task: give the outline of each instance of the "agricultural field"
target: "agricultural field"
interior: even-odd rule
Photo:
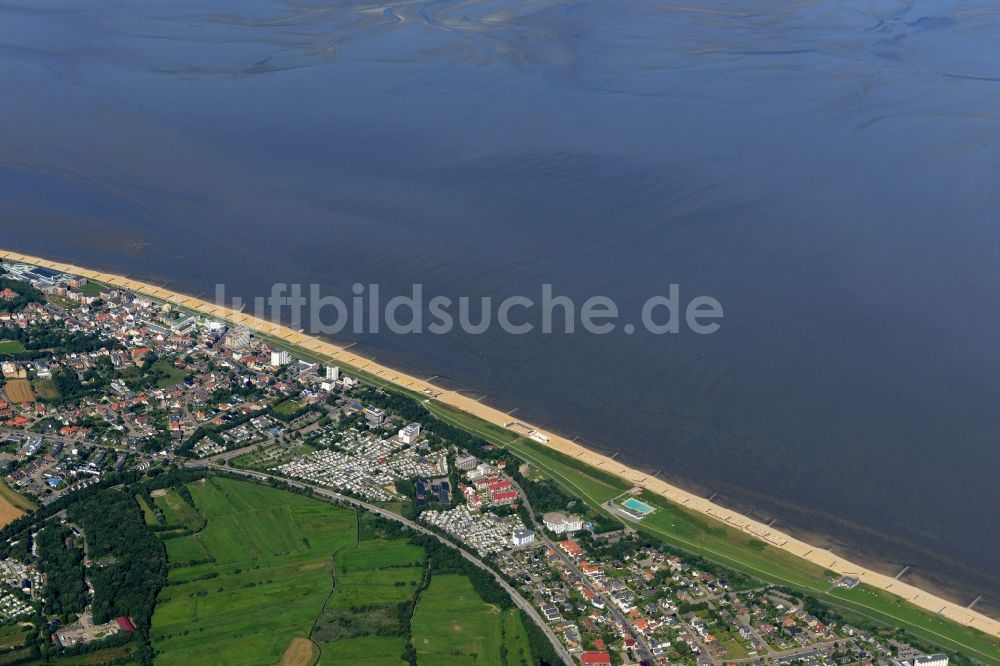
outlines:
[[[17,493],[5,483],[0,480],[0,528],[12,522],[29,511],[33,510],[36,506],[24,497]]]
[[[30,402],[34,402],[35,396],[30,381],[26,379],[8,379],[4,388],[8,401],[12,403]]]
[[[31,633],[29,629],[19,625],[8,625],[0,628],[0,655],[13,652],[18,648],[24,645],[27,636]]]
[[[288,653],[293,638],[306,638],[331,592],[333,554],[356,543],[356,514],[301,495],[225,478],[213,478],[188,484],[199,520],[204,518],[206,526],[195,535],[165,540],[171,568],[167,586],[161,591],[153,616],[151,637],[158,664],[227,663],[271,665],[286,659],[302,659],[302,645]],[[171,506],[170,492],[154,499],[161,508]],[[186,566],[182,563],[209,558],[212,562]]]
[[[300,637],[293,638],[283,654],[278,666],[311,666],[316,663],[319,656],[319,648],[311,640]]]
[[[175,566],[184,566],[204,562],[212,559],[212,554],[202,545],[199,534],[170,538],[164,537],[168,556],[168,562]]]
[[[61,666],[103,666],[110,664],[123,663],[129,665],[134,664],[138,666],[139,661],[131,662],[127,660],[135,655],[135,645],[124,645],[126,646],[113,647],[99,650],[95,652],[81,654],[81,655],[60,658],[58,662]]]
[[[37,504],[28,498],[16,491],[4,482],[0,481],[0,498],[25,512],[33,510],[37,508]]]
[[[348,663],[354,666],[405,666],[405,662],[401,660],[400,656],[404,651],[406,644],[405,638],[400,636],[362,636],[364,637],[349,638],[326,644],[322,651],[318,666],[341,666]]]
[[[477,664],[502,664],[506,654],[506,662],[517,664],[523,658],[530,663],[531,659],[526,634],[519,617],[514,610],[503,611],[481,599],[466,576],[444,574],[433,576],[428,588],[422,592],[412,622],[412,642],[417,654],[418,663],[428,663],[445,666],[461,666]]]
[[[340,553],[336,558],[335,567],[337,585],[329,606],[333,608],[350,608],[373,605],[396,605],[411,598],[423,577],[424,571],[422,549],[402,541],[368,541],[360,543],[357,548]]]

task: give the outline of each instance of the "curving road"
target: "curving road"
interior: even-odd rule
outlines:
[[[231,468],[204,461],[190,461],[186,467],[215,469],[261,481],[275,480],[296,488],[309,489],[316,495],[348,504],[371,512],[398,522],[419,533],[433,537],[443,544],[456,549],[467,560],[481,569],[490,573],[498,583],[509,595],[517,607],[522,610],[543,630],[563,662],[570,666],[574,664],[571,655],[549,626],[530,603],[513,587],[495,571],[478,558],[443,536],[403,516],[359,499],[343,495],[326,488],[257,471]]]

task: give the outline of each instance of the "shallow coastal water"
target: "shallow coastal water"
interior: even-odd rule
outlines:
[[[366,336],[361,347],[378,359],[486,395],[494,403],[684,484],[893,571],[909,563],[918,580],[990,612],[1000,605],[998,485],[1000,282],[997,171],[1000,13],[987,2],[770,2],[617,3],[430,1],[387,3],[248,2],[98,3],[87,8],[52,0],[0,7],[0,245],[163,282],[197,294],[225,281],[230,294],[264,295],[273,281],[318,282],[345,296],[354,282],[378,282],[387,297],[420,281],[428,293],[536,297],[543,282],[570,296],[609,295],[633,318],[645,298],[678,282],[685,297],[712,294],[726,307],[722,330],[713,336],[505,336]]]

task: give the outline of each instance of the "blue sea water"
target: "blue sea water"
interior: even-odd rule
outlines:
[[[265,295],[273,282],[317,282],[345,296],[354,282],[379,283],[386,298],[420,281],[428,293],[479,296],[536,295],[543,282],[570,296],[611,295],[623,312],[635,313],[645,298],[677,283],[686,297],[711,294],[726,308],[723,328],[715,335],[362,336],[358,347],[386,362],[480,394],[496,404],[676,481],[893,573],[908,563],[912,579],[989,610],[1000,605],[1000,530],[973,512],[1000,507],[997,436],[1000,431],[1000,227],[1000,9],[985,0],[808,0],[792,3],[726,0],[581,2],[564,0],[277,1],[14,0],[0,5],[0,245],[159,281],[198,294],[223,281],[231,294]]]

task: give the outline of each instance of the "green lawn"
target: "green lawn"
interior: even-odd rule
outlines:
[[[531,663],[526,637],[518,615],[512,610],[502,611],[496,607],[485,603],[474,590],[468,578],[461,575],[446,574],[434,576],[428,588],[421,594],[412,622],[412,643],[417,653],[418,663],[451,666],[476,664],[489,665],[502,663],[501,648],[506,646],[508,663],[519,663],[522,655]]]
[[[0,343],[0,354],[11,354],[23,352],[25,349],[19,341],[13,340],[2,340]]]
[[[90,296],[99,296],[102,290],[107,288],[101,283],[89,280],[80,290],[83,295]]]
[[[829,587],[824,569],[778,548],[752,538],[746,534],[696,512],[683,508],[647,491],[638,496],[642,501],[658,509],[636,525],[642,531],[647,532],[683,549],[747,572],[758,577],[764,577],[781,584],[803,586],[825,589]]]
[[[743,644],[742,644],[734,638],[730,638],[722,643],[726,650],[726,657],[729,659],[742,659],[747,658],[748,654]]]
[[[274,405],[273,410],[275,415],[287,417],[297,412],[302,406],[301,404],[293,400],[284,400]]]
[[[186,370],[177,367],[170,361],[162,359],[157,361],[153,364],[152,369],[165,373],[165,376],[157,380],[156,386],[160,388],[165,388],[176,385],[182,381],[187,374]]]
[[[165,540],[171,562],[195,559],[201,549],[216,562],[171,569],[167,586],[161,592],[153,615],[151,643],[158,654],[156,664],[276,664],[293,637],[306,637],[332,590],[331,566],[334,553],[356,542],[356,514],[301,495],[223,478],[214,478],[188,484],[199,512],[208,522],[199,535]]]
[[[452,407],[438,402],[431,402],[426,405],[434,415],[443,420],[478,435],[491,442],[501,444],[547,476],[571,494],[593,501],[598,504],[618,496],[630,488],[631,484],[618,477],[591,467],[572,457],[561,453],[512,432],[481,420]]]
[[[69,298],[55,294],[49,294],[45,296],[48,302],[67,309],[75,309],[81,307],[80,303]]]

